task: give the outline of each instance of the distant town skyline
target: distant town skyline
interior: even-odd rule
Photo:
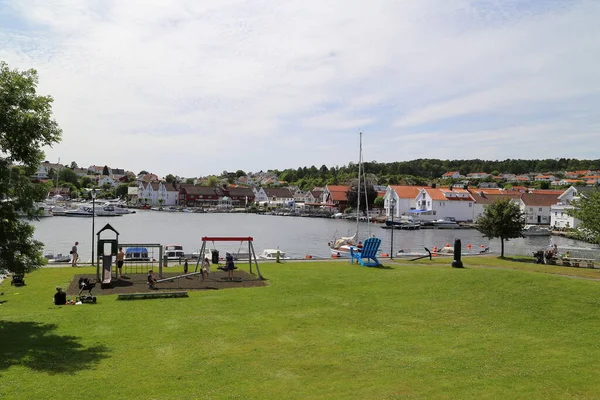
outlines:
[[[39,70],[38,93],[54,96],[54,116],[64,132],[62,143],[45,150],[47,161],[91,165],[99,161],[136,172],[144,168],[162,176],[171,173],[183,176],[220,174],[224,170],[253,171],[327,165],[344,165],[358,160],[358,131],[364,132],[364,160],[382,162],[405,161],[420,158],[457,159],[526,159],[567,158],[594,159],[598,157],[600,78],[595,68],[600,51],[600,2],[585,0],[510,1],[430,0],[407,2],[376,0],[369,2],[333,0],[326,3],[308,0],[301,3],[175,0],[171,2],[128,2],[3,0],[0,9],[0,56],[11,68]]]

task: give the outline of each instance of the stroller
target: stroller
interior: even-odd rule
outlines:
[[[11,285],[16,286],[23,286],[25,285],[24,274],[16,273],[12,276]]]
[[[538,264],[543,264],[545,263],[544,258],[544,251],[542,250],[540,250],[532,253],[535,258],[535,263]]]
[[[96,303],[97,300],[95,296],[92,295],[92,290],[96,284],[92,282],[87,278],[79,278],[79,287],[80,289],[79,296],[75,299],[83,303]],[[86,295],[82,295],[85,290],[89,293]]]

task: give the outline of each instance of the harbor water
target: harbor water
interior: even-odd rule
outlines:
[[[315,258],[330,258],[328,243],[340,236],[352,236],[356,230],[356,221],[321,218],[312,218],[232,213],[190,213],[138,210],[137,213],[116,217],[96,217],[94,223],[96,232],[109,222],[119,233],[119,242],[123,244],[134,244],[153,243],[164,245],[169,244],[179,244],[183,246],[185,253],[189,254],[200,249],[202,236],[250,236],[254,238],[254,247],[257,255],[265,249],[279,249],[292,258],[305,258],[307,254]],[[407,251],[440,248],[448,244],[453,245],[455,239],[461,239],[464,250],[470,244],[473,252],[478,252],[481,248],[489,247],[491,252],[500,253],[500,240],[487,240],[476,229],[426,229],[393,231],[393,247],[391,241],[392,230],[382,229],[380,224],[360,222],[359,240],[363,240],[373,234],[382,239],[382,253],[396,252],[401,249]],[[34,238],[44,243],[45,252],[68,254],[75,241],[79,242],[80,259],[86,261],[92,258],[92,218],[55,216],[31,222],[35,227]],[[572,254],[599,259],[600,247],[558,236],[513,239],[505,243],[505,254],[510,255],[531,255],[535,251],[556,243],[561,251],[570,250]],[[215,248],[221,252],[247,252],[247,244],[237,242],[210,242],[206,245],[209,250]],[[158,258],[158,251],[154,250],[150,257]]]

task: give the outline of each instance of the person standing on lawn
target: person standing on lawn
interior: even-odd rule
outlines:
[[[118,276],[121,277],[123,276],[122,269],[124,262],[125,254],[123,251],[122,247],[119,247],[119,251],[116,257],[117,266],[118,272]]]

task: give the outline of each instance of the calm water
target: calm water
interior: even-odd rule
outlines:
[[[353,234],[357,223],[345,220],[242,214],[227,214],[171,213],[140,210],[136,213],[119,217],[95,217],[96,232],[109,222],[120,234],[119,243],[140,243],[181,244],[187,254],[200,249],[202,236],[253,236],[255,251],[259,253],[266,248],[278,248],[295,258],[304,258],[308,253],[314,257],[330,257],[327,243],[337,236],[348,236]],[[51,217],[34,222],[36,239],[44,242],[46,251],[67,254],[75,241],[79,241],[80,258],[86,261],[91,258],[92,218],[60,217]],[[482,245],[490,247],[492,252],[500,252],[500,241],[484,239],[478,231],[469,229],[454,230],[425,229],[416,231],[394,230],[394,252],[400,249],[410,250],[443,246],[447,243],[453,244],[455,239],[462,239],[463,249],[470,243],[475,251]],[[506,253],[516,255],[531,255],[532,251],[547,247],[550,243],[557,243],[561,250],[571,247],[574,257],[578,250],[589,257],[592,248],[596,259],[600,254],[600,247],[559,237],[534,237],[512,240],[506,244]],[[382,240],[383,253],[390,253],[391,230],[380,229],[382,225],[361,223],[361,236],[364,240],[370,231]],[[216,242],[216,248],[220,251],[243,251],[247,247],[237,242],[230,243]],[[157,250],[152,256],[158,257]],[[211,242],[208,248],[214,248]]]

